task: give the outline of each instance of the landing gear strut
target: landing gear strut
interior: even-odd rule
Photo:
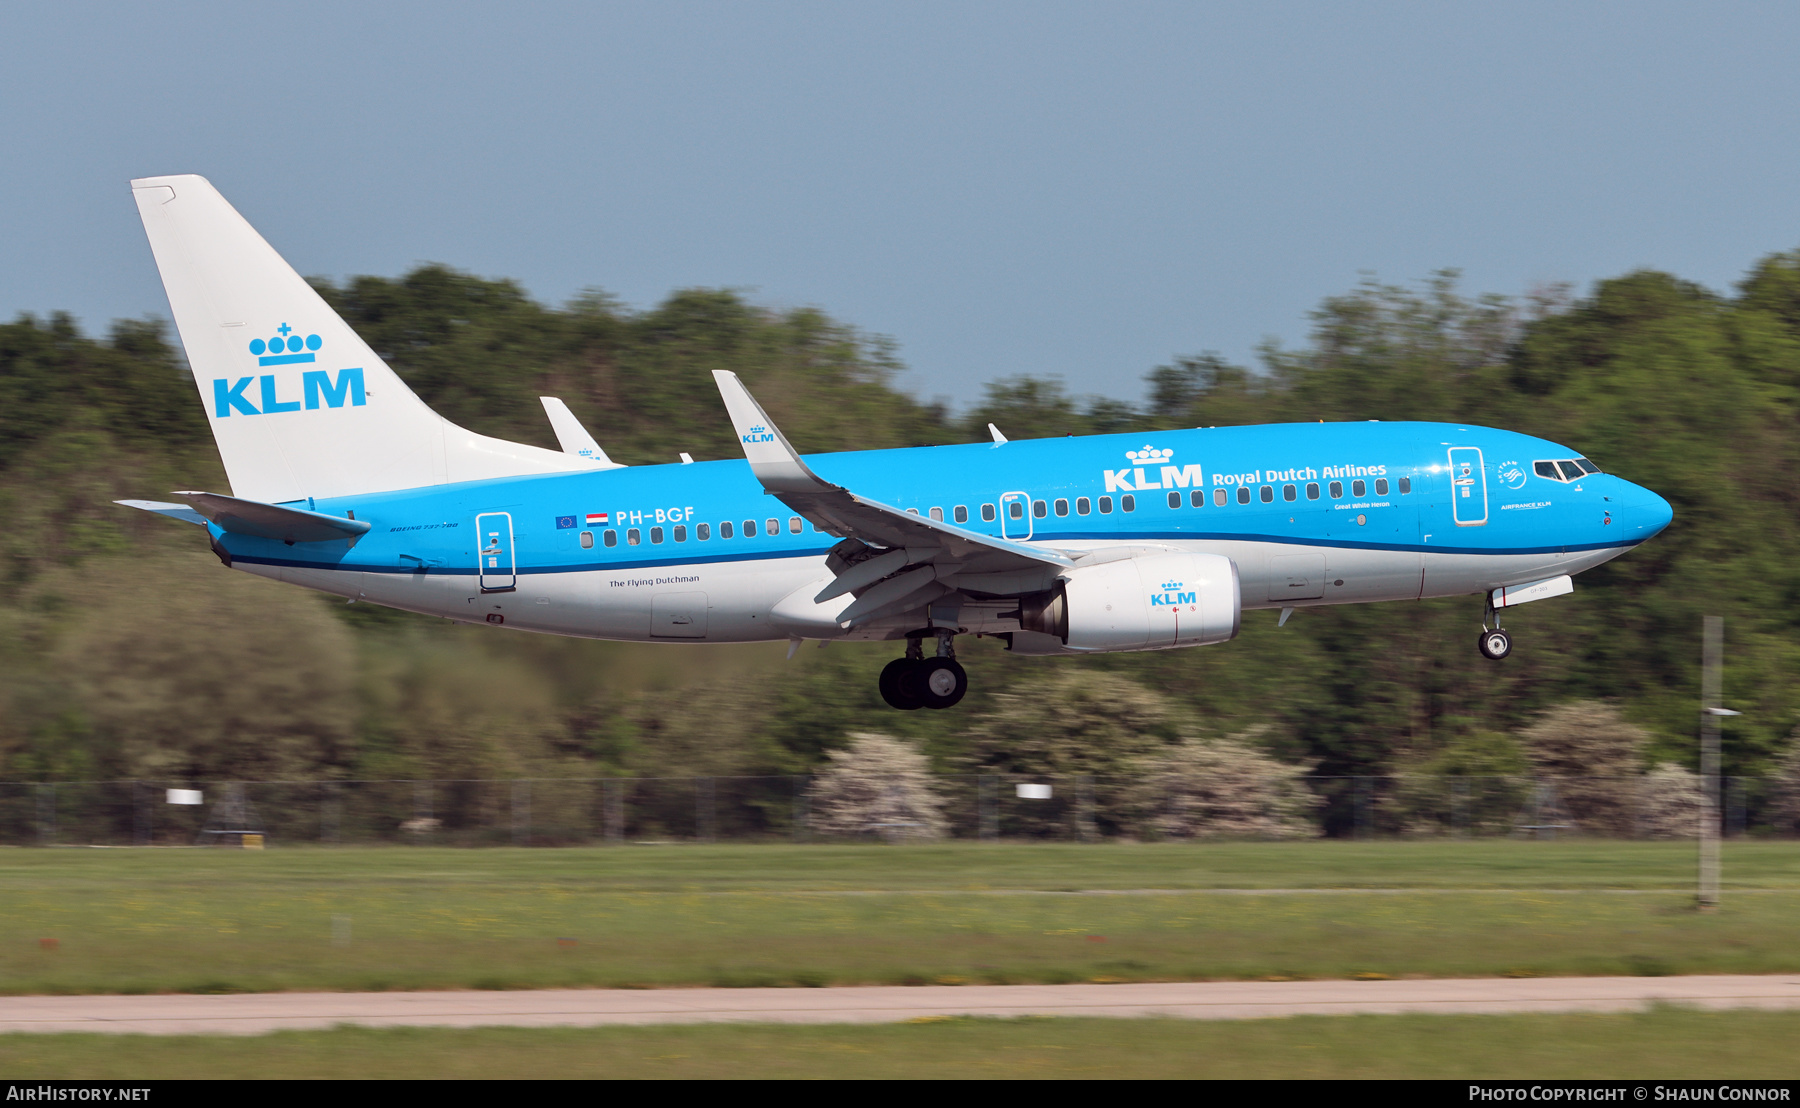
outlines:
[[[1482,623],[1483,627],[1478,639],[1478,649],[1483,656],[1491,660],[1502,660],[1510,654],[1512,647],[1510,636],[1500,626],[1500,617],[1490,598],[1485,603]],[[1491,616],[1493,628],[1487,627]]]
[[[920,635],[909,636],[905,656],[888,664],[881,673],[879,687],[883,700],[892,707],[901,710],[924,708],[939,709],[951,707],[962,699],[967,689],[967,673],[954,657],[953,631],[936,631],[938,649],[935,658],[924,658]]]

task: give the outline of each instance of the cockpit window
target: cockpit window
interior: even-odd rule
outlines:
[[[1541,460],[1533,462],[1533,471],[1537,476],[1561,482],[1577,481],[1590,474],[1598,474],[1603,471],[1586,458],[1556,460]]]

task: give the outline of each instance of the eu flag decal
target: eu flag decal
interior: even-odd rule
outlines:
[[[576,517],[571,515],[556,516],[556,525],[558,529],[572,529],[576,527]]]

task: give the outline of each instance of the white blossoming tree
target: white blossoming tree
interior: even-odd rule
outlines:
[[[933,787],[927,759],[910,744],[882,734],[856,733],[847,749],[827,751],[831,764],[816,776],[810,791],[810,827],[815,833],[834,836],[878,835],[890,841],[938,839],[946,833],[947,822],[942,813],[944,802]]]

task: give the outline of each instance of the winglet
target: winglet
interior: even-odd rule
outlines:
[[[564,454],[590,461],[602,468],[624,468],[620,463],[613,462],[563,402],[557,397],[540,396],[541,401]]]
[[[794,449],[733,372],[714,370],[713,376],[753,472],[769,493],[818,491],[835,487],[822,480],[807,467]]]
[[[996,445],[1004,444],[1009,441],[993,422],[988,422],[987,427],[991,434],[993,443]]]

